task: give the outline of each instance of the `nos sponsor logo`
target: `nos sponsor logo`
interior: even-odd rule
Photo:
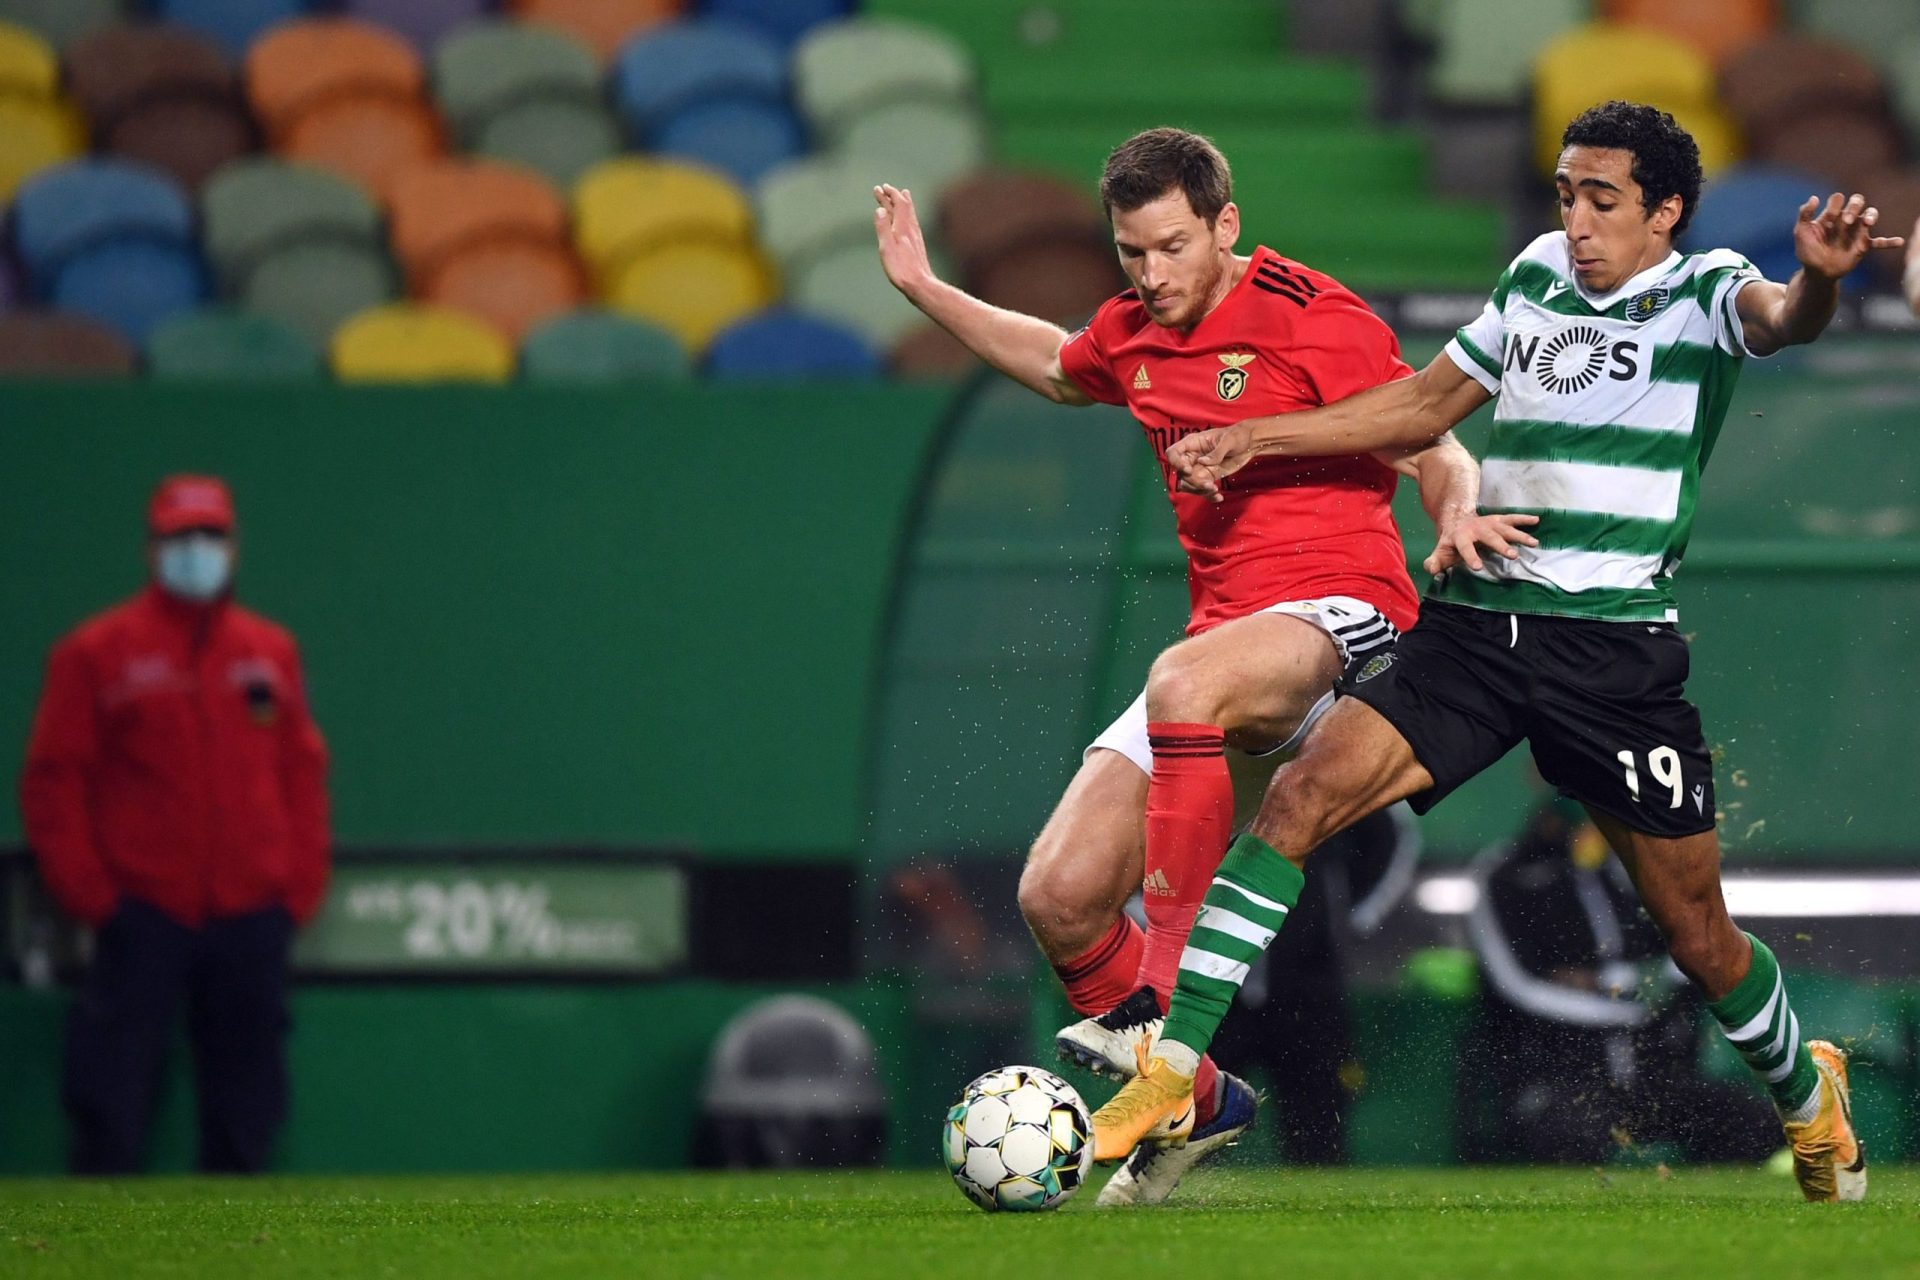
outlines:
[[[1631,381],[1640,373],[1640,343],[1634,339],[1609,341],[1603,331],[1592,325],[1577,325],[1545,335],[1511,335],[1507,341],[1503,371],[1531,375],[1546,392],[1559,395],[1580,393],[1595,383],[1603,374],[1615,381]]]

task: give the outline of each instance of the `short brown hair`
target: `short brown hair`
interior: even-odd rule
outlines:
[[[1230,168],[1225,157],[1209,138],[1184,130],[1164,126],[1138,133],[1109,153],[1099,190],[1109,219],[1115,211],[1130,212],[1163,197],[1177,187],[1184,193],[1194,213],[1211,226],[1232,197]]]

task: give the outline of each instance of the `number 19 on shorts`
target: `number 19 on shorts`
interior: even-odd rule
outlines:
[[[1671,791],[1670,808],[1680,808],[1683,797],[1682,771],[1680,757],[1674,748],[1662,745],[1652,749],[1646,756],[1647,772],[1657,786]],[[1615,758],[1623,765],[1626,784],[1634,799],[1646,803],[1657,802],[1657,795],[1652,802],[1643,800],[1635,752],[1622,749]]]

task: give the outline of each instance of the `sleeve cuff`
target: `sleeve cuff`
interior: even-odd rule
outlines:
[[[1469,350],[1458,336],[1448,341],[1444,349],[1449,358],[1465,373],[1492,395],[1498,395],[1500,388],[1500,378],[1497,371],[1490,371],[1483,362],[1481,354]]]

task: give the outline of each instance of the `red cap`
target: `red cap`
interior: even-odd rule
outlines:
[[[215,528],[231,533],[234,525],[234,512],[230,493],[224,481],[217,477],[198,475],[174,475],[163,480],[154,492],[149,509],[149,529],[152,534],[163,537],[191,528]]]

